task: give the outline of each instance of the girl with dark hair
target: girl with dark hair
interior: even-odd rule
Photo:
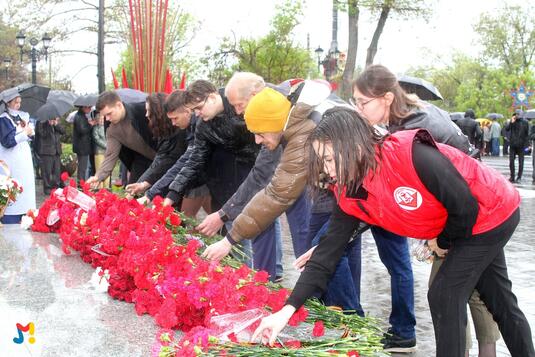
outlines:
[[[403,130],[422,128],[429,130],[436,141],[452,146],[468,154],[473,150],[467,138],[461,131],[450,119],[448,113],[431,104],[421,101],[415,94],[408,94],[401,88],[395,75],[387,68],[381,65],[373,65],[366,68],[353,83],[353,96],[350,101],[354,106],[358,113],[372,125],[382,126],[391,133]],[[392,294],[392,311],[390,317],[392,324],[389,335],[384,338],[389,340],[384,345],[404,345],[414,334],[414,299],[412,270],[408,245],[406,238],[392,233],[378,227],[372,227],[371,231],[376,242],[381,260],[388,270],[391,276]],[[495,332],[488,340],[494,340],[500,336],[495,326]],[[440,266],[436,262],[434,271]],[[484,305],[478,300],[479,306]],[[468,338],[469,346],[472,343]]]
[[[476,286],[498,325],[512,356],[535,356],[530,327],[511,290],[504,253],[504,248],[518,224],[520,197],[514,187],[500,174],[452,147],[435,142],[429,132],[422,129],[401,131],[385,137],[378,135],[374,128],[355,112],[344,108],[335,108],[327,111],[307,141],[309,166],[308,182],[311,187],[317,187],[320,174],[325,172],[331,178],[337,201],[326,236],[313,253],[284,307],[278,312],[263,319],[252,339],[262,336],[262,340],[272,344],[293,313],[318,289],[323,291],[354,231],[363,222],[381,227],[396,234],[427,240],[431,249],[438,254],[447,256],[430,288],[428,296],[435,332],[438,357],[462,357],[465,353],[466,303]]]
[[[140,194],[144,192],[163,176],[172,165],[183,155],[187,148],[186,135],[185,131],[176,129],[167,116],[164,106],[167,95],[163,93],[155,93],[148,96],[146,100],[146,114],[153,137],[157,142],[157,153],[152,163],[149,167],[134,184],[130,184],[126,186],[126,190],[131,195]]]

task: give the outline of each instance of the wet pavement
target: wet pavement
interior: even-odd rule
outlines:
[[[76,255],[66,256],[61,250],[57,235],[26,232],[17,226],[4,226],[0,231],[0,356],[149,356],[151,347],[158,328],[150,316],[137,316],[133,304],[115,301],[104,292],[99,292],[92,282],[94,270]],[[535,306],[532,302],[535,291],[535,264],[534,260],[535,230],[535,186],[531,184],[531,157],[526,157],[525,180],[518,187],[522,197],[520,225],[506,248],[509,275],[513,283],[513,290],[532,327],[535,326]],[[367,232],[363,239],[362,304],[367,313],[384,321],[386,329],[390,310],[390,286],[388,273],[380,261],[372,236]],[[415,293],[418,351],[405,356],[426,357],[434,355],[434,334],[426,296],[430,265],[414,261]],[[293,255],[287,226],[284,222],[284,243],[285,286],[292,287],[299,274],[291,267]],[[19,345],[12,340],[18,337],[16,323],[26,324],[33,321],[35,344],[28,344],[29,333],[24,334],[25,341]],[[484,161],[508,177],[508,162],[506,158],[485,158]],[[498,356],[510,356],[501,339],[498,344]],[[469,355],[477,357],[477,342],[473,336],[474,343]],[[38,200],[42,203],[43,197],[39,195]]]

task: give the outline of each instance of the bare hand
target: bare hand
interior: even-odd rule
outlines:
[[[27,136],[33,136],[35,134],[33,128],[29,125],[27,125],[24,127],[24,131]]]
[[[128,184],[125,188],[126,191],[131,195],[141,194],[142,193],[146,191],[150,186],[149,182],[143,181],[145,182]]]
[[[165,198],[163,202],[163,206],[172,206],[174,203],[175,202],[168,198]]]
[[[229,254],[232,247],[231,243],[229,242],[227,238],[224,238],[219,241],[211,245],[203,252],[202,257],[208,260],[218,261],[222,259]]]
[[[150,199],[146,196],[143,196],[139,198],[138,197],[137,202],[138,202],[143,205],[148,205],[150,203]]]
[[[263,344],[267,343],[271,346],[273,346],[279,333],[284,328],[295,311],[294,307],[290,305],[285,305],[281,310],[277,312],[262,319],[260,324],[253,334],[251,338],[251,342],[254,342],[259,335]]]
[[[428,245],[429,249],[435,253],[439,258],[443,258],[447,255],[448,251],[440,248],[437,243],[437,239],[435,238],[436,239],[428,240]]]
[[[221,228],[224,224],[220,217],[218,211],[207,216],[206,217],[201,224],[199,224],[196,228],[199,232],[210,237],[214,236]]]
[[[315,250],[317,246],[314,246],[307,251],[296,259],[293,264],[294,268],[295,268],[301,272],[303,271],[306,264],[312,255],[313,251]]]
[[[90,176],[86,181],[86,183],[90,185],[91,188],[95,189],[99,187],[100,182],[97,176]]]

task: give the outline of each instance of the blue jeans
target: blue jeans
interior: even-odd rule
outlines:
[[[372,226],[371,231],[375,240],[379,255],[381,260],[387,269],[391,277],[392,310],[390,316],[389,321],[395,334],[405,339],[415,338],[415,327],[416,322],[414,312],[414,282],[409,250],[408,243],[406,238],[387,231],[377,226]]]
[[[360,243],[351,242],[338,263],[336,269],[327,286],[327,289],[321,297],[321,299],[326,306],[338,306],[345,310],[354,310],[359,316],[364,316],[364,312],[360,303],[360,250],[361,248]],[[309,233],[309,237],[313,237],[312,242],[312,246],[319,244],[319,240],[326,232],[328,228],[331,213],[313,213],[310,218]],[[358,265],[358,284],[355,283],[350,265],[350,257],[358,257],[359,260]]]
[[[282,261],[283,252],[282,237],[280,219],[278,218],[275,222],[275,226],[276,248],[276,276],[278,277],[282,277],[284,272]]]
[[[491,155],[494,156],[498,156],[500,155],[499,146],[499,138],[491,138],[490,145],[491,143]]]
[[[292,206],[286,210],[286,214],[291,234],[294,253],[296,258],[303,254],[311,248],[311,243],[308,232],[309,224],[311,203],[305,190]]]

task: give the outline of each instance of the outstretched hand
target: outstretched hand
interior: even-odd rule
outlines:
[[[202,257],[206,259],[214,261],[218,261],[222,259],[229,254],[232,247],[231,243],[229,242],[227,238],[224,238],[219,241],[207,247],[205,251],[202,253]]]
[[[273,346],[275,342],[278,335],[286,325],[296,309],[290,305],[285,305],[281,310],[262,319],[260,324],[253,334],[251,338],[251,342],[254,342],[260,335],[260,342],[266,344]]]
[[[317,246],[314,246],[307,251],[296,259],[293,264],[294,268],[301,272],[303,271],[306,264],[311,257],[313,253]]]
[[[207,236],[211,237],[215,235],[221,228],[224,224],[220,217],[218,212],[214,212],[206,217],[196,228],[199,232]]]

